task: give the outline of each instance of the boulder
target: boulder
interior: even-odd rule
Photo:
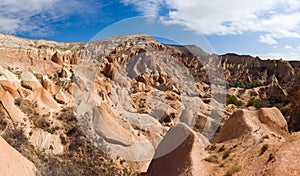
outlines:
[[[145,176],[163,176],[170,175],[174,176],[197,175],[206,176],[204,175],[209,175],[208,165],[202,159],[207,156],[204,149],[205,145],[207,142],[203,136],[201,139],[185,124],[183,123],[179,123],[171,129],[165,136],[159,145],[155,153],[154,157],[149,166],[147,173],[143,174]]]
[[[0,138],[0,167],[1,175],[6,176],[21,176],[19,175],[33,176],[40,175],[38,170],[37,169],[34,165],[34,164],[24,157],[17,151],[12,147],[1,137]]]
[[[225,122],[220,131],[217,137],[217,142],[222,142],[234,139],[251,136],[260,138],[266,135],[275,135],[279,137],[284,137],[288,136],[288,128],[287,123],[285,119],[281,113],[277,108],[273,107],[274,108],[263,108],[256,111],[243,110],[239,110],[232,114],[229,119]]]

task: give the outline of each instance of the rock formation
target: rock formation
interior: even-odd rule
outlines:
[[[291,115],[288,122],[289,122],[289,126],[290,130],[295,131],[300,131],[300,90],[298,90],[297,92],[296,90],[294,97],[293,95],[294,106],[292,110]]]
[[[24,157],[17,151],[13,148],[1,137],[0,138],[0,153],[1,157],[0,162],[0,167],[1,173],[2,175],[17,176],[24,175],[31,176],[35,176],[39,175],[39,172],[32,162],[31,162]]]
[[[275,135],[279,137],[288,137],[288,128],[287,123],[285,119],[277,108],[263,108],[256,111],[240,110],[232,114],[232,116],[226,121],[221,129],[217,139],[218,142],[222,142],[238,138],[243,138],[251,136],[251,137],[255,137],[259,139],[266,135]]]
[[[152,37],[144,34],[126,35],[88,43],[63,43],[41,40],[29,40],[7,35],[0,35],[0,133],[8,143],[33,162],[42,174],[63,175],[134,175],[143,172],[148,175],[232,175],[233,169],[239,175],[280,175],[284,173],[292,175],[300,175],[296,165],[288,164],[299,160],[297,152],[298,133],[290,135],[287,126],[288,119],[290,131],[300,131],[299,62],[279,60],[262,60],[258,57],[232,54],[219,55],[206,53],[195,45],[182,46],[161,44]],[[0,169],[9,175],[13,169],[27,175],[32,175],[35,168],[20,158],[20,154],[11,154],[11,158],[2,162],[19,163],[20,168],[12,167]],[[226,103],[226,98],[233,95],[241,102]],[[223,76],[219,74],[220,70],[225,72]],[[255,100],[256,106],[249,100]],[[259,108],[263,106],[272,108]]]
[[[146,174],[143,175],[152,176],[177,175],[179,176],[188,175],[209,175],[209,171],[206,163],[202,159],[206,157],[207,154],[205,153],[204,148],[207,142],[206,142],[204,137],[200,138],[186,125],[182,123],[180,123],[175,126],[166,134],[164,138],[159,145],[153,158]]]

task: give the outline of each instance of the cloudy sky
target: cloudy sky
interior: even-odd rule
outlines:
[[[17,35],[23,37],[37,39],[47,39],[61,41],[88,41],[100,31],[113,24],[121,20],[137,16],[145,16],[158,19],[160,24],[167,27],[178,26],[185,30],[194,32],[205,37],[213,48],[216,53],[221,54],[229,52],[234,52],[240,54],[249,54],[266,59],[277,59],[282,58],[296,60],[300,60],[300,0],[225,0],[146,0],[123,0],[119,1],[111,0],[28,0],[1,0],[0,5],[0,32]]]

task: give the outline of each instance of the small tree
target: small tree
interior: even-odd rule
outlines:
[[[263,107],[264,107],[263,103],[260,102],[255,99],[255,97],[251,97],[248,101],[247,103],[247,107],[252,106],[253,106],[257,109],[259,109]]]
[[[239,100],[238,99],[235,95],[234,95],[230,96],[230,98],[228,100],[228,104],[233,104],[237,106],[242,106],[242,102]]]

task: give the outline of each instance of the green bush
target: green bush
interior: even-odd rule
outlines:
[[[235,95],[234,95],[230,96],[230,98],[228,100],[228,104],[233,104],[237,106],[242,106],[242,102],[239,100],[238,99]]]
[[[248,101],[247,103],[247,107],[252,106],[253,106],[257,109],[259,109],[265,106],[264,105],[264,104],[256,100],[255,97],[251,97]]]
[[[283,102],[282,101],[280,96],[272,96],[268,99],[270,104],[275,104]]]

